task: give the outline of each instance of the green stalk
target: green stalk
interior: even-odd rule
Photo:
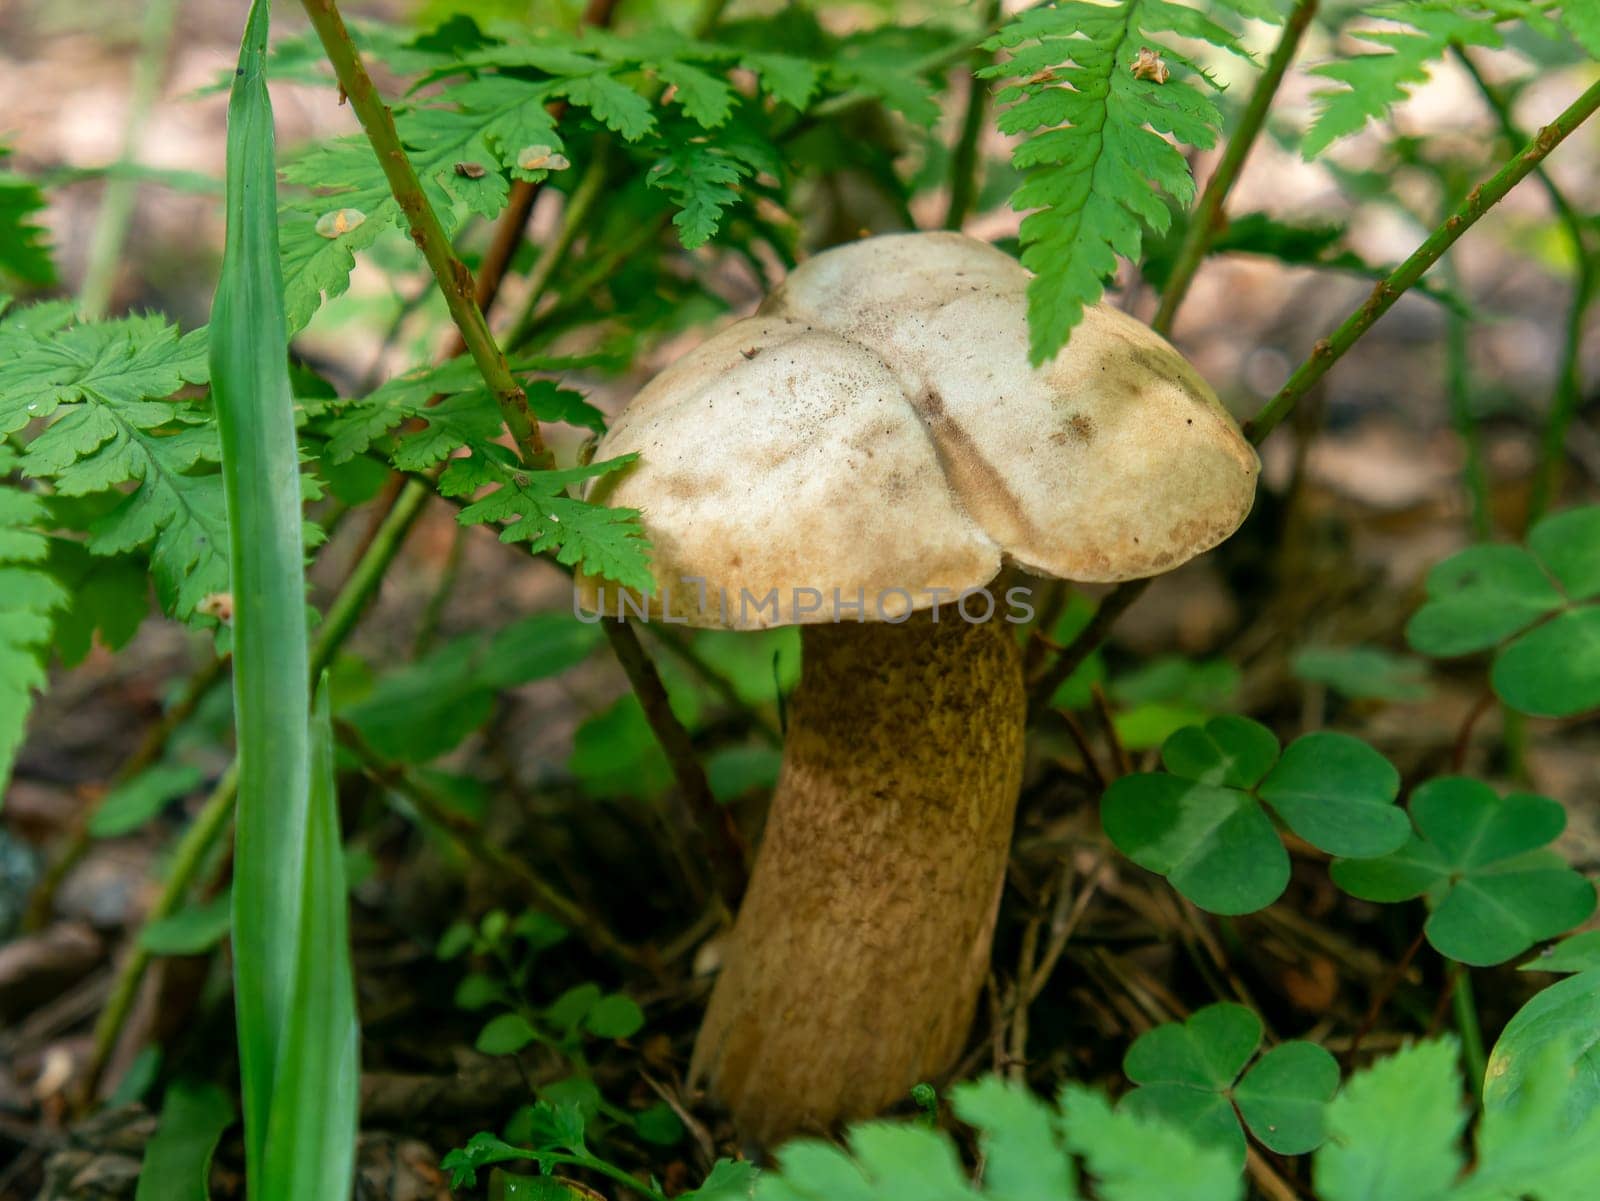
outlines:
[[[1245,432],[1256,445],[1264,440],[1296,404],[1382,315],[1439,260],[1442,255],[1495,204],[1523,179],[1538,168],[1545,158],[1600,106],[1600,81],[1590,86],[1551,123],[1543,127],[1515,157],[1489,179],[1473,189],[1452,214],[1410,256],[1374,288],[1369,298],[1327,338],[1317,342],[1311,354],[1280,390],[1245,426]]]
[[[251,1196],[270,1200],[348,1195],[354,1153],[356,1060],[352,1003],[341,1004],[338,991],[351,989],[337,823],[325,713],[312,740],[301,493],[277,227],[273,116],[265,78],[269,0],[255,0],[250,9],[229,105],[227,168],[228,221],[224,257],[210,324],[212,392],[219,427],[230,542],[238,775],[233,898],[233,943],[247,1175]]]
[[[1576,268],[1564,336],[1563,354],[1544,432],[1530,499],[1528,525],[1540,519],[1554,499],[1565,454],[1566,433],[1582,399],[1581,351],[1588,310],[1598,291],[1600,263],[1589,245],[1584,219],[1550,174],[1540,166],[1535,172],[1569,241]],[[1502,135],[1515,147],[1528,141],[1516,123],[1507,100],[1489,83],[1462,45],[1451,48],[1474,82],[1499,123]]]
[[[1192,214],[1152,325],[1159,333],[1169,333],[1181,304],[1212,243],[1225,224],[1223,206],[1265,121],[1275,96],[1318,7],[1318,0],[1300,0],[1286,21],[1277,44],[1250,97],[1245,110]]]
[[[960,133],[951,160],[949,172],[949,199],[943,227],[948,230],[960,231],[970,213],[980,189],[979,170],[981,163],[979,144],[987,123],[989,87],[976,73],[990,61],[990,56],[981,49],[973,54],[968,74],[969,89]],[[1000,8],[999,0],[986,0],[981,18],[981,27],[986,35],[998,23]]]
[[[1462,483],[1469,500],[1471,529],[1476,540],[1485,541],[1492,536],[1492,519],[1487,470],[1485,464],[1482,433],[1472,410],[1470,365],[1468,355],[1470,322],[1458,312],[1451,311],[1447,313],[1446,342],[1447,383],[1452,424],[1463,447]]]
[[[132,89],[124,126],[123,145],[114,169],[106,178],[99,214],[92,234],[84,278],[79,293],[79,312],[86,320],[104,315],[111,297],[131,221],[138,183],[125,169],[136,165],[145,126],[158,92],[172,36],[179,0],[147,0],[141,34],[140,52],[133,69]]]
[[[1452,1008],[1461,1042],[1468,1081],[1473,1097],[1480,1101],[1487,1069],[1487,1061],[1472,982],[1471,969],[1463,964],[1457,964],[1452,992]]]
[[[334,0],[303,0],[303,5],[334,69],[342,90],[359,119],[395,197],[407,217],[412,237],[422,252],[444,296],[450,315],[492,394],[527,466],[548,466],[548,454],[523,389],[517,384],[476,300],[472,274],[457,257],[400,142],[391,112],[379,95],[346,28]]]

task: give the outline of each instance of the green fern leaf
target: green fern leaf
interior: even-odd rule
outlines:
[[[1365,1201],[1377,1197],[1406,1198],[1410,1201],[1442,1200],[1461,1171],[1462,1157],[1457,1142],[1467,1117],[1459,1099],[1461,1090],[1455,1042],[1443,1040],[1416,1044],[1354,1076],[1330,1104],[1325,1118],[1330,1139],[1316,1154],[1314,1177],[1320,1201]]]
[[[560,80],[552,89],[555,93],[566,96],[571,103],[588,109],[597,120],[630,142],[637,141],[654,128],[655,120],[649,102],[635,90],[607,74],[595,74]]]
[[[1568,0],[1562,6],[1560,17],[1562,23],[1574,39],[1593,57],[1600,59],[1600,7],[1591,0]]]
[[[47,286],[55,282],[55,272],[46,241],[46,231],[36,220],[45,207],[45,200],[37,184],[16,174],[0,170],[0,272],[34,285]],[[9,148],[0,143],[0,162],[10,154]]]
[[[47,514],[41,499],[12,485],[0,483],[0,595],[6,598],[0,609],[0,798],[4,793],[24,731],[35,693],[46,685],[46,659],[52,636],[53,615],[67,606],[69,597],[64,587],[42,567],[48,551],[48,539],[37,529],[46,524]],[[12,475],[18,464],[16,453],[0,444],[0,477]]]
[[[1025,11],[986,43],[987,49],[1008,51],[1008,60],[984,69],[982,76],[1017,80],[1000,91],[999,101],[1010,106],[998,120],[1002,132],[1029,135],[1015,150],[1014,164],[1029,174],[1011,201],[1017,210],[1033,210],[1021,225],[1022,262],[1036,273],[1029,290],[1030,354],[1036,363],[1050,358],[1063,347],[1087,304],[1097,302],[1120,257],[1138,258],[1146,229],[1164,233],[1171,221],[1162,191],[1183,205],[1193,200],[1194,183],[1183,155],[1164,135],[1201,148],[1215,144],[1221,115],[1207,92],[1213,85],[1192,62],[1166,45],[1158,35],[1176,33],[1242,55],[1236,34],[1199,10],[1170,0],[1062,0]],[[1132,70],[1141,53],[1160,56],[1166,76]],[[1234,1],[1225,6],[1246,15],[1255,6]]]
[[[440,479],[440,492],[447,496],[468,496],[488,487],[490,491],[458,513],[461,524],[497,523],[504,542],[527,542],[532,553],[552,552],[559,562],[645,593],[655,588],[648,564],[648,543],[639,524],[637,510],[591,505],[566,495],[568,486],[618,470],[633,460],[631,455],[570,469],[529,472],[503,461],[496,448],[475,448],[469,458],[455,459]]]
[[[215,428],[204,412],[165,399],[186,385],[207,379],[204,330],[180,337],[176,328],[157,318],[142,317],[58,327],[43,336],[22,336],[10,317],[0,327],[0,432],[12,434],[35,420],[53,419],[29,441],[20,463],[25,475],[50,481],[60,496],[100,493],[130,482],[138,485],[89,527],[88,550],[112,556],[148,547],[152,571],[165,608],[179,618],[188,618],[204,595],[227,589],[226,528],[220,478],[211,467],[220,457]]]
[[[668,192],[680,207],[673,220],[683,246],[689,250],[703,245],[715,235],[725,211],[739,200],[738,186],[748,172],[746,167],[710,146],[692,143],[672,147],[649,171],[646,178],[650,186]]]
[[[1104,1201],[1166,1201],[1181,1196],[1187,1201],[1240,1201],[1245,1193],[1233,1158],[1225,1148],[1200,1146],[1175,1128],[1147,1121],[1127,1112],[1113,1109],[1100,1093],[1069,1083],[1061,1094],[1062,1122],[1066,1145],[1083,1159],[1086,1171],[1095,1178],[1097,1196]]]

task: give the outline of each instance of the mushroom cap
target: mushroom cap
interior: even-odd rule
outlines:
[[[637,394],[596,449],[597,459],[638,452],[636,464],[593,481],[588,500],[640,509],[658,588],[648,614],[715,629],[843,620],[894,620],[991,583],[1007,562],[1036,575],[1090,582],[1120,581],[1166,571],[1226,539],[1250,511],[1259,465],[1254,451],[1206,382],[1170,344],[1138,321],[1110,307],[1089,307],[1062,354],[1037,369],[1028,360],[1025,268],[985,243],[953,232],[874,237],[823,252],[799,266],[753,316],[736,322],[660,373]],[[578,600],[593,612],[618,613],[617,586],[580,576]]]

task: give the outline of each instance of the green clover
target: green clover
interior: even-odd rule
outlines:
[[[1102,822],[1113,843],[1139,865],[1165,876],[1178,891],[1203,909],[1220,914],[1248,913],[1269,905],[1283,893],[1289,878],[1289,858],[1268,809],[1294,834],[1331,855],[1368,858],[1398,850],[1409,835],[1409,822],[1395,804],[1399,775],[1383,757],[1360,740],[1330,731],[1300,737],[1279,755],[1277,738],[1261,724],[1242,717],[1227,716],[1176,731],[1161,748],[1165,772],[1136,773],[1115,781],[1102,800]]]
[[[1185,1022],[1164,1024],[1144,1034],[1132,1044],[1123,1062],[1126,1076],[1140,1086],[1123,1098],[1122,1105],[1134,1113],[1178,1126],[1203,1146],[1225,1149],[1241,1167],[1246,1157],[1246,1141],[1241,1122],[1259,1142],[1279,1154],[1304,1154],[1323,1142],[1323,1111],[1339,1085],[1338,1063],[1324,1048],[1301,1040],[1286,1042],[1266,1052],[1246,1071],[1262,1040],[1261,1020],[1241,1004],[1217,1003],[1198,1011]]]
[[[1414,649],[1434,657],[1460,656],[1500,646],[1491,669],[1491,685],[1498,696],[1514,709],[1537,716],[1566,717],[1600,706],[1600,605],[1589,603],[1600,597],[1600,505],[1560,512],[1536,524],[1528,535],[1528,547],[1485,545],[1470,547],[1436,565],[1427,578],[1428,599],[1407,624],[1407,638]]]
[[[1417,831],[1401,849],[1380,858],[1339,860],[1331,867],[1334,881],[1353,896],[1390,903],[1424,896],[1431,912],[1425,928],[1427,940],[1444,956],[1475,967],[1499,964],[1584,921],[1596,907],[1594,886],[1547,847],[1564,829],[1567,814],[1560,804],[1546,797],[1515,792],[1503,798],[1482,782],[1463,777],[1443,777],[1424,784],[1413,795],[1411,810]]]

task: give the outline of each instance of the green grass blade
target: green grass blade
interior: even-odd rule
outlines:
[[[332,784],[325,753],[313,772],[300,485],[276,219],[273,117],[264,74],[269,9],[265,0],[254,0],[247,22],[229,104],[227,163],[227,238],[210,333],[213,392],[221,435],[234,607],[234,668],[239,771],[234,898],[235,983],[250,1192],[255,1197],[347,1197],[354,1132],[354,1036],[341,881],[325,860],[338,854],[338,837],[325,812],[310,820],[313,790],[321,810],[332,809]],[[322,1128],[312,1137],[293,1111],[314,1116]]]
[[[296,988],[276,1070],[268,1130],[267,1155],[270,1169],[261,1196],[267,1201],[348,1197],[353,1170],[359,1075],[356,1014],[348,942],[345,881],[336,796],[331,711],[325,678],[312,725],[312,767]]]
[[[158,1129],[146,1147],[134,1201],[207,1201],[209,1172],[212,1156],[221,1135],[234,1122],[235,1112],[229,1093],[216,1084],[179,1079],[168,1085]]]

